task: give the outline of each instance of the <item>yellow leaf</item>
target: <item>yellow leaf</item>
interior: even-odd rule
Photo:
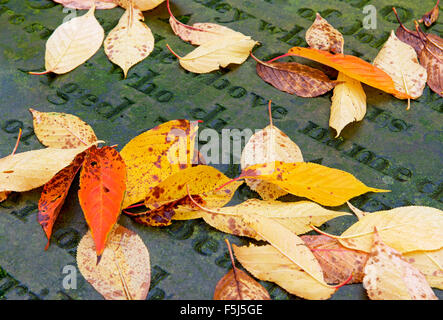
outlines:
[[[151,277],[149,252],[142,240],[136,233],[122,226],[116,225],[110,235],[109,242],[102,255],[98,265],[94,242],[90,231],[83,237],[78,246],[77,251],[77,262],[79,270],[88,282],[107,300],[145,300],[149,290]]]
[[[257,179],[267,181],[277,185],[289,193],[310,199],[322,205],[329,206],[339,206],[352,198],[368,192],[386,192],[387,190],[376,189],[368,187],[349,173],[344,171],[323,166],[318,164],[302,162],[300,163],[286,163],[279,161],[272,163],[251,166],[243,170],[239,178],[244,178]]]
[[[275,283],[290,293],[306,299],[319,300],[329,299],[336,290],[333,288],[323,285],[307,274],[289,259],[283,255],[271,245],[259,246],[252,245],[240,247],[233,245],[234,252],[236,257],[241,264],[246,269],[255,277],[261,280]]]
[[[145,199],[145,206],[151,209],[156,209],[163,205],[183,198],[188,195],[188,188],[191,195],[199,195],[213,191],[223,184],[229,181],[230,179],[217,169],[206,165],[197,165],[199,166],[192,167],[182,170],[167,178],[150,190]]]
[[[373,300],[438,300],[426,280],[423,274],[406,261],[400,253],[382,242],[377,232],[375,231],[373,245],[369,257],[364,269],[363,285],[367,291],[369,298]]]
[[[351,249],[370,252],[372,245],[373,231],[375,226],[376,227],[382,240],[389,246],[402,253],[421,250],[436,250],[443,247],[443,211],[434,208],[421,206],[407,206],[385,211],[374,212],[363,217],[344,232],[338,237],[341,244]]]
[[[443,248],[438,250],[430,251],[418,251],[406,253],[403,255],[406,260],[416,268],[422,272],[430,286],[443,290]]]
[[[369,212],[365,212],[352,205],[350,202],[347,202],[347,204],[350,210],[356,215],[359,220],[361,220],[365,215],[370,214]]]
[[[242,151],[241,160],[241,166],[242,170],[252,165],[268,163],[276,161],[281,161],[289,163],[298,162],[303,162],[303,157],[300,148],[283,132],[272,124],[254,134],[249,140]],[[287,194],[287,192],[276,185],[265,181],[246,179],[246,182],[251,189],[259,193],[263,200],[273,200],[279,197]]]
[[[46,72],[53,72],[59,74],[64,74],[74,69],[86,61],[96,53],[103,43],[104,35],[104,31],[100,24],[94,16],[95,6],[93,6],[84,16],[76,17],[64,23],[55,30],[46,43],[46,49],[45,62]]]
[[[48,182],[55,174],[67,166],[71,164],[76,155],[86,150],[89,146],[73,149],[64,149],[48,148],[19,153],[0,159],[0,192],[7,191],[12,191],[21,192],[28,191],[41,186]]]
[[[203,217],[206,223],[223,232],[230,233],[239,236],[245,236],[254,238],[257,240],[264,240],[248,224],[243,221],[243,216],[246,214],[272,219],[296,234],[302,234],[312,230],[310,225],[320,226],[327,221],[340,216],[349,215],[348,213],[328,210],[315,203],[307,201],[292,202],[266,201],[255,199],[250,199],[238,205],[216,209],[212,209],[210,213],[206,212]]]
[[[129,8],[130,4],[133,2],[135,8],[140,9],[138,10],[144,11],[153,9],[165,1],[166,0],[114,0],[115,3],[122,7],[126,9]]]
[[[414,48],[398,39],[393,30],[389,38],[375,59],[373,65],[384,71],[393,79],[396,88],[400,93],[405,93],[415,99],[419,98],[422,94],[427,80],[427,71],[418,61],[417,55]],[[394,93],[394,96],[400,99],[404,98]]]
[[[316,258],[301,238],[300,238],[290,230],[286,228],[279,223],[271,219],[266,217],[248,214],[244,214],[242,218],[246,224],[256,232],[260,237],[268,242],[279,252],[321,284],[327,285],[324,281],[322,269]]]
[[[151,31],[147,25],[143,23],[144,17],[141,11],[130,6],[125,12],[114,29],[109,33],[104,42],[104,49],[106,54],[111,61],[119,66],[123,69],[125,78],[126,78],[128,70],[134,65],[146,58],[152,51],[154,47],[154,37]]]
[[[32,114],[33,118],[34,132],[41,143],[48,147],[64,149],[69,149],[82,147],[86,145],[90,145],[98,140],[92,128],[86,123],[76,116],[70,114],[53,112],[40,112],[33,109],[29,109]]]
[[[340,72],[336,81],[343,82],[336,85],[332,99],[331,111],[329,123],[329,126],[335,129],[337,133],[335,137],[338,137],[345,126],[354,121],[360,121],[364,118],[366,111],[366,95],[360,82],[347,76],[344,73]]]
[[[187,70],[196,73],[208,73],[212,71],[217,70],[221,67],[226,67],[230,64],[242,64],[248,57],[252,49],[257,43],[249,37],[243,36],[228,36],[210,41],[203,44],[187,55],[183,57],[178,57],[181,66]]]
[[[127,187],[125,196],[122,207],[125,208],[137,202],[144,200],[151,189],[166,178],[182,169],[189,167],[193,161],[194,147],[196,134],[198,127],[197,123],[191,123],[186,120],[172,120],[145,132],[134,138],[124,147],[120,153],[127,167]]]

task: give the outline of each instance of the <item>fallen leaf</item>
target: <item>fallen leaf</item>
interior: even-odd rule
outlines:
[[[421,42],[417,32],[412,31],[406,28],[402,25],[397,28],[395,35],[396,34],[397,38],[404,42],[405,43],[413,47],[418,55],[421,51],[423,48],[423,43]]]
[[[374,60],[373,65],[386,72],[394,81],[396,90],[402,93],[399,97],[395,92],[394,96],[401,99],[404,94],[411,96],[411,98],[416,99],[422,95],[427,79],[427,73],[425,68],[420,65],[414,48],[398,39],[393,30],[390,36]]]
[[[426,46],[419,55],[420,63],[427,69],[428,75],[427,83],[432,90],[440,96],[443,97],[443,48],[443,41],[441,38],[437,38],[439,42],[434,42],[438,45],[433,44],[428,39]]]
[[[375,230],[373,244],[364,271],[365,275],[363,281],[363,285],[367,292],[370,299],[375,300],[438,300],[421,272],[408,263],[400,253],[383,242]]]
[[[156,209],[168,203],[179,200],[188,195],[188,190],[190,195],[200,195],[204,193],[210,192],[215,190],[223,184],[231,180],[218,170],[210,166],[204,165],[199,165],[197,166],[188,168],[180,171],[168,177],[151,189],[147,195],[145,201],[145,206],[151,209]]]
[[[366,95],[359,81],[349,77],[340,71],[337,80],[339,83],[334,89],[334,93],[332,97],[331,114],[330,112],[329,126],[336,130],[336,138],[340,136],[342,130],[349,124],[355,121],[361,121],[364,117],[366,113],[366,109],[367,105],[366,100]]]
[[[166,0],[113,0],[115,3],[122,7],[126,9],[129,8],[130,4],[133,3],[134,7],[142,11],[152,10],[153,9],[158,6]]]
[[[279,90],[302,97],[316,97],[322,95],[331,90],[337,85],[337,82],[329,79],[325,73],[317,69],[301,64],[294,62],[264,62],[251,55],[257,62],[256,69],[258,75],[266,82],[270,84]]]
[[[253,47],[258,43],[247,36],[225,36],[227,37],[220,38],[204,43],[185,56],[184,57],[180,57],[171,50],[171,51],[179,60],[180,65],[185,69],[191,72],[198,73],[208,73],[212,71],[217,70],[221,67],[226,67],[231,64],[242,64],[248,57]]]
[[[53,226],[57,218],[64,203],[70,187],[77,173],[83,164],[85,156],[85,151],[76,156],[71,164],[60,171],[48,182],[44,186],[38,204],[38,209],[37,220],[42,227],[48,240],[45,250],[49,247]]]
[[[90,146],[73,149],[66,149],[48,148],[19,153],[0,159],[0,192],[8,191],[25,192],[42,186],[46,183],[58,172],[69,165],[77,155],[85,150]]]
[[[224,276],[220,279],[215,288],[213,300],[271,300],[270,296],[266,289],[242,270],[236,268],[234,259],[230,245],[228,240],[226,240],[228,247],[232,265],[232,269]]]
[[[363,270],[369,255],[364,252],[349,249],[343,246],[336,240],[323,235],[304,235],[300,237],[307,245],[317,259],[322,268],[326,283],[343,283],[352,273],[352,279],[347,283],[361,283],[364,275]]]
[[[371,213],[368,212],[365,212],[361,210],[354,206],[348,201],[347,204],[350,209],[357,217],[360,220],[365,216]]]
[[[308,163],[304,162],[296,163],[286,163],[279,161],[271,163],[254,165],[244,169],[241,175],[237,179],[257,179],[267,181],[277,185],[289,193],[312,200],[322,205],[329,206],[338,206],[355,197],[368,192],[387,192],[387,190],[376,189],[367,186],[357,179],[351,174],[341,170],[331,168],[314,163]]]
[[[94,240],[96,249],[97,256],[101,256],[105,248],[109,234],[115,224],[120,214],[121,206],[125,192],[126,172],[125,164],[121,156],[114,148],[106,146],[101,148],[92,146],[86,154],[85,161],[80,174],[80,188],[78,192],[79,200],[80,204]]]
[[[343,53],[344,39],[341,33],[330,25],[318,12],[317,12],[315,21],[307,31],[305,37],[307,42],[310,47],[320,50],[329,51],[335,53]]]
[[[129,69],[134,65],[146,58],[151,53],[154,48],[154,37],[151,31],[147,25],[143,23],[144,17],[140,10],[130,6],[121,17],[116,27],[109,33],[104,42],[104,50],[110,61],[116,64],[122,68],[124,73],[124,77],[126,78]]]
[[[80,10],[90,9],[92,3],[96,3],[95,4],[96,9],[111,9],[117,6],[116,4],[108,1],[101,1],[81,0],[55,0],[53,1],[62,4],[64,7],[69,8]]]
[[[327,65],[350,77],[368,85],[391,94],[395,94],[397,97],[401,97],[403,99],[410,98],[410,96],[397,91],[394,83],[391,77],[386,72],[359,58],[351,55],[337,54],[332,54],[328,52],[310,48],[294,47],[289,50],[288,54],[299,56]]]
[[[120,225],[115,225],[109,237],[109,243],[103,253],[100,263],[97,264],[97,258],[96,254],[95,243],[90,231],[82,238],[77,248],[77,264],[81,273],[88,282],[107,300],[145,300],[149,291],[151,276],[149,252],[142,240],[136,233]]]
[[[271,245],[257,246],[251,244],[247,246],[240,247],[233,245],[234,252],[237,259],[242,265],[246,269],[255,277],[261,280],[273,282],[290,293],[305,299],[320,300],[328,299],[335,293],[336,289],[322,284],[310,276],[294,263]]]
[[[166,178],[183,169],[191,166],[192,160],[188,155],[194,154],[195,139],[198,128],[197,122],[190,122],[186,120],[172,120],[145,132],[132,139],[121,151],[121,155],[127,166],[127,187],[125,196],[122,207],[126,208],[131,205],[145,199],[150,190]]]
[[[241,170],[253,165],[258,164],[270,163],[276,161],[281,161],[290,163],[295,162],[303,162],[303,157],[300,148],[284,133],[272,124],[271,101],[268,108],[269,113],[270,125],[252,135],[242,151],[241,160]],[[251,189],[257,192],[265,200],[273,200],[279,197],[287,194],[287,192],[276,185],[268,182],[254,179],[244,179]]]
[[[99,49],[103,43],[104,35],[104,30],[94,15],[95,9],[95,5],[83,16],[73,18],[59,26],[52,34],[46,42],[45,67],[46,71],[41,74],[52,72],[58,74],[64,74],[74,69],[92,57]],[[40,73],[30,73],[33,74],[38,74]]]
[[[245,214],[262,217],[265,217],[277,222],[295,234],[302,234],[311,231],[311,225],[319,226],[330,220],[341,216],[348,215],[348,213],[329,210],[322,207],[315,203],[307,201],[292,202],[266,201],[255,199],[249,199],[244,202],[237,205],[221,208],[215,208],[204,214],[203,217],[206,223],[223,232],[241,236],[251,237],[257,240],[264,240],[248,224],[243,221],[243,217]]]
[[[10,193],[11,192],[0,192],[0,202],[1,202],[5,201],[8,197]]]
[[[402,253],[425,250],[426,251],[439,249],[443,247],[443,215],[442,211],[435,208],[420,206],[406,206],[384,211],[373,212],[365,216],[350,227],[338,238],[341,244],[351,249],[369,252],[371,251],[374,226],[378,229],[380,236],[387,245]]]
[[[437,0],[437,2],[433,9],[426,13],[419,21],[420,23],[422,22],[424,23],[426,27],[430,27],[433,24],[438,20],[439,12],[439,4],[440,0]]]
[[[54,112],[40,112],[33,109],[29,109],[33,117],[34,132],[41,143],[48,147],[64,149],[80,148],[97,142],[97,138],[92,128],[86,123],[78,117],[70,114]]]
[[[403,256],[408,262],[423,273],[426,279],[430,286],[443,290],[443,248],[438,250],[430,251],[418,251],[406,253]]]
[[[189,42],[194,45],[201,45],[208,42],[221,38],[228,36],[244,36],[244,35],[229,28],[217,24],[211,23],[196,23],[191,26],[182,23],[176,19],[171,10],[169,0],[167,0],[167,6],[170,17],[169,22],[174,33],[178,36],[183,40]]]

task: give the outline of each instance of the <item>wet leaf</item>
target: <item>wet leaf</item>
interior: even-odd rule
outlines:
[[[314,235],[312,236],[304,235],[300,238],[305,242],[319,262],[322,268],[326,283],[342,283],[352,274],[352,278],[348,283],[361,283],[364,275],[363,270],[364,267],[368,258],[368,254],[364,252],[349,249],[343,246],[336,240],[326,236],[320,235]]]
[[[0,192],[8,191],[25,192],[42,186],[45,184],[62,169],[70,165],[76,155],[86,150],[89,146],[73,149],[64,149],[48,148],[19,153],[0,159]]]
[[[401,253],[387,245],[383,241],[375,230],[373,244],[364,271],[365,275],[363,281],[363,285],[367,291],[369,298],[373,300],[438,300],[421,272],[415,268],[405,260]]]
[[[374,65],[387,73],[394,81],[396,90],[402,93],[401,97],[395,94],[393,95],[401,99],[404,94],[411,96],[411,98],[416,99],[422,95],[427,79],[427,73],[425,68],[420,65],[414,48],[398,39],[393,30],[389,38],[378,54],[373,63]]]
[[[270,163],[276,161],[281,161],[290,163],[295,162],[303,162],[303,157],[300,148],[282,131],[272,124],[271,104],[270,102],[269,109],[270,125],[252,135],[242,151],[241,160],[241,170],[253,165],[258,164]],[[246,182],[251,189],[257,192],[265,200],[273,200],[279,197],[287,194],[287,192],[276,185],[268,182],[254,179],[246,179]]]
[[[83,164],[85,156],[85,152],[82,153],[78,154],[70,165],[64,168],[60,171],[48,182],[44,186],[38,204],[38,209],[37,220],[42,227],[48,240],[45,250],[49,247],[53,226],[57,218],[64,203],[70,187],[77,173]]]
[[[95,3],[96,9],[111,9],[117,6],[116,4],[108,1],[101,1],[81,0],[55,0],[53,1],[62,4],[64,7],[69,8],[80,10],[90,9],[92,3]]]
[[[45,64],[46,72],[52,72],[58,74],[64,74],[74,69],[86,61],[94,55],[102,45],[104,37],[104,30],[94,15],[95,7],[92,7],[85,15],[71,19],[58,27],[52,34],[47,41],[46,45]]]
[[[169,22],[174,33],[178,36],[183,40],[189,42],[194,45],[201,45],[208,42],[221,38],[228,36],[244,36],[244,35],[229,28],[217,24],[211,23],[196,23],[191,26],[182,23],[175,18],[170,8],[170,4],[168,0],[167,5],[170,16]]]
[[[66,149],[79,148],[97,142],[97,138],[92,128],[86,123],[76,116],[70,114],[54,112],[40,112],[33,109],[29,109],[33,117],[34,132],[41,143],[48,147]]]
[[[135,8],[136,8],[142,11],[151,10],[158,6],[166,0],[113,0],[113,2],[126,9],[129,8],[130,4],[133,3]]]
[[[215,290],[213,300],[271,300],[270,296],[264,287],[242,270],[236,268],[231,248],[229,243],[226,239],[228,246],[232,264],[232,268],[217,284]]]
[[[289,50],[288,54],[299,56],[327,65],[352,78],[378,89],[405,99],[410,97],[407,95],[397,91],[392,79],[386,72],[359,58],[351,55],[335,54],[311,48],[294,47]]]
[[[429,27],[437,21],[439,16],[439,4],[440,0],[437,0],[437,2],[433,9],[426,13],[419,21],[424,23],[426,27]]]
[[[134,232],[120,225],[115,225],[109,237],[109,243],[103,253],[100,261],[97,265],[97,260],[95,244],[90,231],[83,237],[78,246],[77,251],[77,264],[81,273],[90,284],[107,300],[145,300],[149,291],[151,275],[149,253],[147,248],[140,237]]]
[[[95,244],[97,256],[101,256],[105,248],[109,234],[119,217],[124,194],[125,193],[126,173],[125,163],[120,155],[114,148],[105,146],[101,148],[93,146],[88,151],[80,175],[80,188],[78,192],[79,200],[82,209],[87,223],[91,231]]]
[[[174,53],[179,60],[180,65],[187,70],[196,73],[208,73],[212,71],[217,70],[221,67],[224,68],[231,64],[242,64],[248,57],[253,47],[258,43],[247,36],[227,36],[225,37],[216,39],[202,44],[190,53],[183,57],[180,57]]]
[[[143,23],[144,17],[141,11],[130,6],[125,12],[114,29],[113,28],[104,41],[104,50],[110,61],[116,64],[122,68],[124,73],[124,77],[126,78],[129,69],[134,65],[145,59],[151,53],[154,48],[154,37],[151,31],[147,25]]]
[[[311,231],[311,225],[319,226],[330,220],[340,216],[348,215],[348,213],[329,210],[322,207],[312,202],[306,201],[292,202],[266,201],[255,199],[249,199],[244,202],[234,206],[215,209],[205,213],[203,217],[206,223],[223,232],[241,236],[251,237],[257,240],[264,240],[248,224],[243,221],[244,214],[269,218],[279,223],[286,228],[296,234],[302,234]]]
[[[298,163],[286,163],[279,161],[273,163],[254,165],[243,170],[239,178],[257,179],[266,181],[277,185],[289,193],[312,200],[322,205],[329,206],[338,206],[355,197],[368,192],[386,192],[387,190],[376,189],[367,186],[357,179],[351,174],[341,170],[331,168],[314,163],[308,163],[304,162]]]
[[[361,121],[364,117],[366,113],[366,95],[360,82],[345,75],[344,73],[340,72],[336,80],[341,82],[334,89],[334,93],[332,98],[331,113],[330,112],[329,126],[336,130],[336,138],[339,137],[343,129],[349,124],[355,121]]]
[[[264,62],[254,58],[257,62],[256,69],[258,75],[266,82],[270,84],[279,90],[302,97],[316,97],[322,95],[331,90],[336,86],[337,82],[329,79],[326,74],[319,70],[305,65],[294,62]]]
[[[380,236],[387,245],[402,253],[423,250],[436,250],[443,247],[443,215],[442,211],[435,208],[420,206],[406,206],[384,211],[373,212],[365,216],[346,230],[339,238],[341,244],[351,249],[370,252],[372,245],[374,227],[377,228]]]
[[[343,53],[344,39],[341,33],[330,25],[318,12],[317,12],[315,21],[307,31],[305,36],[307,42],[310,47],[320,50],[329,51],[335,53]]]
[[[196,122],[190,122],[186,120],[172,120],[145,132],[132,139],[121,151],[121,155],[127,166],[127,188],[122,207],[125,208],[140,201],[144,200],[151,189],[166,178],[183,169],[191,166],[195,149],[195,140],[198,127]]]
[[[443,290],[443,248],[438,250],[430,251],[418,251],[406,253],[403,256],[408,262],[423,273],[426,279],[430,286]]]
[[[243,267],[255,277],[261,280],[273,282],[290,293],[306,299],[319,300],[329,299],[336,290],[335,289],[322,284],[310,276],[288,258],[281,253],[271,245],[257,246],[251,244],[247,246],[240,247],[233,245],[234,252],[236,257]]]

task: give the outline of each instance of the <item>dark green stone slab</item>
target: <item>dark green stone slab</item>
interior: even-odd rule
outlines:
[[[341,138],[334,139],[335,132],[328,127],[331,94],[313,99],[305,99],[280,92],[262,81],[255,73],[255,63],[250,59],[242,65],[206,75],[195,75],[184,71],[165,46],[168,42],[181,56],[192,50],[192,46],[183,42],[173,34],[167,22],[168,15],[164,4],[144,15],[157,40],[154,52],[145,60],[130,70],[128,78],[124,81],[121,70],[108,61],[102,49],[86,63],[66,75],[29,76],[26,71],[43,71],[46,39],[70,12],[48,0],[0,0],[0,109],[0,156],[7,156],[14,146],[19,128],[24,132],[19,152],[42,148],[32,131],[32,120],[27,108],[72,113],[92,125],[98,137],[110,144],[125,145],[132,137],[166,120],[181,118],[205,120],[202,127],[217,129],[244,128],[258,129],[267,126],[267,100],[272,98],[274,123],[285,132],[301,147],[305,159],[348,171],[370,186],[393,190],[385,194],[369,194],[353,199],[353,204],[368,212],[411,204],[443,208],[442,123],[443,100],[426,88],[423,96],[406,112],[406,103],[372,88],[364,87],[368,97],[368,111],[364,120],[345,129]],[[397,28],[391,8],[394,4],[408,27],[432,7],[434,1],[342,0],[301,1],[297,0],[173,0],[173,11],[185,22],[216,22],[248,34],[262,44],[254,50],[257,57],[264,59],[286,52],[293,45],[305,46],[304,35],[318,11],[345,35],[345,52],[372,61],[393,28]],[[70,290],[63,289],[63,270],[66,265],[75,265],[75,248],[87,228],[78,203],[76,182],[70,192],[54,231],[53,241],[48,251],[44,251],[45,237],[36,220],[37,204],[41,189],[12,196],[0,205],[0,299],[102,299],[78,272],[78,289]],[[153,279],[148,299],[211,299],[216,284],[230,266],[224,241],[226,236],[235,244],[246,244],[249,240],[225,235],[206,225],[202,220],[178,221],[166,228],[148,228],[136,224],[124,215],[119,222],[137,232],[150,249]],[[108,33],[116,24],[123,11],[117,8],[107,11],[97,11],[96,15]],[[361,284],[342,287],[332,299],[367,299]],[[322,228],[330,233],[340,233],[357,220],[351,216],[334,219]],[[365,30],[362,26],[365,5],[374,5],[377,9],[377,30]],[[274,299],[296,299],[275,285],[264,283]],[[257,196],[244,186],[236,194],[233,204]],[[239,173],[239,165],[217,166],[232,178]],[[430,29],[442,37],[443,25],[439,22]],[[437,295],[442,298],[443,292],[436,290]],[[348,210],[344,205],[337,210]]]

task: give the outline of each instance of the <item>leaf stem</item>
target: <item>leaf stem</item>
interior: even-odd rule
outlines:
[[[171,53],[178,59],[180,60],[182,58],[176,54],[170,47],[169,44],[166,44],[166,46]]]
[[[11,154],[12,157],[16,152],[19,145],[20,140],[22,135],[22,130],[23,129],[19,128],[19,132],[15,146]]]

